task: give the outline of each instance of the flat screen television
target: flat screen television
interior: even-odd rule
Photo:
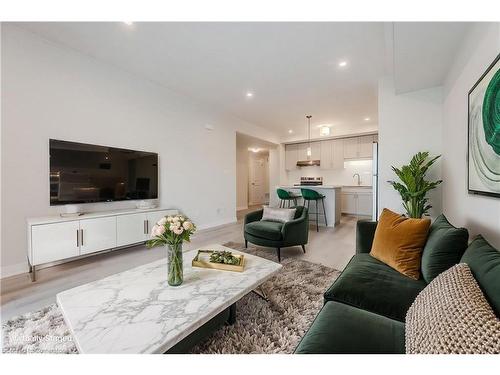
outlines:
[[[94,145],[50,139],[49,143],[50,157],[50,204],[54,205],[131,200],[158,199],[158,154],[149,152]]]

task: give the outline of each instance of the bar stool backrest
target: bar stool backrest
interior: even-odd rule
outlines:
[[[283,189],[279,189],[278,187],[277,192],[277,194],[280,199],[292,199],[292,198],[289,193],[289,192]]]
[[[301,189],[301,192],[303,199],[308,200],[317,200],[323,197],[322,196],[322,195],[317,192],[317,191],[309,189]]]

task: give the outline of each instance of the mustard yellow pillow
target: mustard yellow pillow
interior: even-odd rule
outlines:
[[[431,223],[430,219],[418,219],[408,218],[384,208],[379,220],[376,229],[370,255],[391,267],[401,273],[413,279],[419,279],[422,253],[427,237]]]

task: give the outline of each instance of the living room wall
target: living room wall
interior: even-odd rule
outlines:
[[[468,194],[467,181],[467,162],[468,92],[493,61],[500,51],[500,23],[482,23],[474,26],[464,41],[455,63],[451,68],[444,87],[443,136],[446,140],[443,144],[443,210],[452,223],[469,228],[471,237],[481,233],[495,246],[500,250],[500,198],[497,198]]]
[[[150,151],[159,153],[161,205],[180,209],[192,218],[201,229],[236,221],[236,160],[236,131],[277,143],[277,137],[265,129],[218,112],[206,106],[143,78],[96,60],[91,57],[45,40],[16,26],[2,24],[2,132],[1,147],[2,208],[1,247],[2,277],[26,271],[26,217],[56,215],[62,208],[49,207],[48,160],[48,139],[53,138]],[[106,210],[132,207],[132,201],[82,205],[84,211]],[[205,128],[206,123],[214,126],[211,132]]]
[[[379,215],[383,208],[388,208],[396,212],[404,213],[400,195],[386,181],[397,179],[390,166],[400,166],[404,164],[408,164],[412,156],[419,151],[428,151],[433,155],[442,154],[442,88],[440,87],[415,91],[403,94],[396,95],[392,77],[384,77],[379,83],[378,99],[379,127]],[[430,202],[433,207],[429,212],[433,218],[442,212],[442,203],[441,186],[429,193]],[[428,178],[435,180],[441,178],[441,161],[439,160],[428,173]]]

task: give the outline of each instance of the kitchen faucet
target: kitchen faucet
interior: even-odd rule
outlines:
[[[357,176],[357,185],[359,186],[361,185],[360,176],[358,173],[355,173],[353,176],[353,178]]]

